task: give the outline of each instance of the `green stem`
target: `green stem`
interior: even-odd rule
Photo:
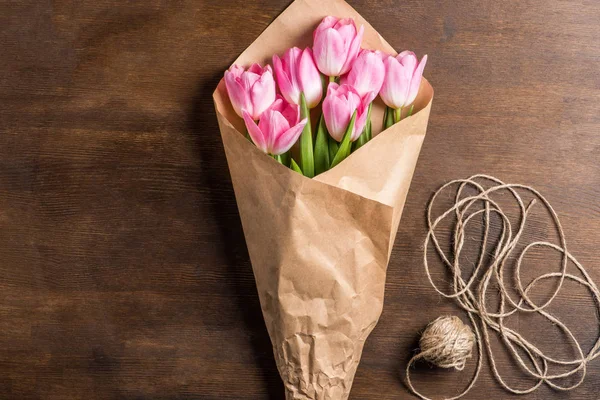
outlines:
[[[329,76],[329,83],[334,82],[336,82],[336,77],[334,76]]]
[[[300,137],[300,166],[305,176],[310,178],[314,177],[314,166],[313,143],[312,130],[310,118],[310,111],[307,105],[304,93],[301,93],[300,98],[301,98],[300,111],[300,119],[308,118],[308,120]]]
[[[394,123],[395,123],[399,122],[402,118],[402,107],[399,108],[394,110]]]
[[[408,113],[407,117],[410,117],[412,115],[414,107],[414,104],[412,105],[411,106]]]
[[[386,114],[385,125],[385,129],[387,129],[393,125],[394,124],[394,120],[393,116],[394,112],[393,111],[390,107],[386,107]]]
[[[386,106],[385,108],[382,125],[382,131],[388,128],[387,124],[389,110],[389,107]]]
[[[280,155],[276,155],[275,154],[274,159],[277,161],[282,164],[283,164],[282,156]]]

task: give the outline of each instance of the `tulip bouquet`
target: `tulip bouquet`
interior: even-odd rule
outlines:
[[[413,51],[405,51],[396,56],[361,48],[364,26],[357,28],[354,19],[326,16],[313,33],[314,41],[313,48],[302,49],[295,47],[287,49],[281,58],[277,55],[272,56],[274,72],[270,65],[263,67],[255,63],[246,70],[235,63],[225,74],[226,89],[235,112],[244,120],[249,138],[259,149],[290,168],[311,178],[334,167],[372,138],[371,113],[373,102],[379,93],[386,106],[383,127],[388,128],[401,120],[403,108],[410,106],[408,117],[412,113],[421,82],[427,55],[419,63]],[[316,136],[312,134],[311,111],[322,104],[322,113],[317,126]],[[299,164],[290,154],[291,147],[299,140]]]
[[[422,75],[426,60],[406,51],[399,54],[353,9],[342,0],[295,0],[240,56],[228,70],[213,95],[219,125],[263,313],[278,369],[285,386],[287,399],[347,400],[366,339],[375,326],[382,311],[387,266],[409,187],[426,131],[434,90]]]

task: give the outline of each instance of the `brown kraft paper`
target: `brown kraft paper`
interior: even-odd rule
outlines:
[[[378,99],[373,108],[373,139],[334,168],[310,180],[280,164],[260,151],[243,136],[243,121],[233,112],[222,80],[213,95],[219,125],[264,317],[273,347],[275,359],[286,390],[286,399],[344,400],[348,398],[365,341],[377,322],[382,310],[387,266],[409,187],[426,131],[433,94],[432,86],[423,79],[412,115],[380,133],[384,106]],[[362,47],[396,54],[389,44],[358,13],[342,0],[295,0],[234,62],[246,67],[255,62],[263,65],[292,46],[311,46],[313,31],[324,16],[352,17],[366,28]]]

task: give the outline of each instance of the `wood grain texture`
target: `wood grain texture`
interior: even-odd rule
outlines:
[[[0,2],[0,399],[284,399],[263,320],[210,95],[226,68],[287,5],[288,1],[183,0],[179,1],[42,1]],[[546,195],[561,216],[571,250],[600,282],[600,257],[597,246],[600,229],[600,2],[592,0],[552,0],[455,2],[351,0],[351,4],[398,50],[409,48],[430,58],[425,74],[436,90],[430,123],[390,262],[384,310],[378,326],[368,340],[352,391],[352,399],[411,399],[402,382],[402,371],[426,323],[444,313],[461,315],[455,305],[438,297],[424,280],[420,249],[425,232],[424,206],[435,189],[445,181],[484,172],[510,182],[530,184]],[[588,349],[599,328],[585,291],[572,285],[554,312],[572,324]],[[463,373],[418,368],[414,381],[426,394],[456,394],[469,378],[473,363]],[[585,383],[573,393],[558,393],[544,387],[527,399],[594,399],[600,390],[600,362],[592,363]],[[542,349],[559,348],[564,338],[532,319],[516,321],[528,337],[539,339]],[[466,399],[511,398],[495,383],[486,364],[479,382]],[[523,382],[499,347],[500,368],[517,385]],[[532,238],[552,233],[541,221],[533,226]],[[543,254],[532,258],[539,271],[549,266]]]

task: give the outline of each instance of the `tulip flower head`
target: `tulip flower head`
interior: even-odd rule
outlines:
[[[367,104],[373,101],[383,84],[385,73],[385,69],[383,61],[383,55],[380,51],[362,50],[353,64],[348,74],[342,77],[341,83],[354,87],[361,97],[369,96],[364,100]]]
[[[276,94],[275,82],[271,66],[267,64],[264,68],[257,64],[253,64],[248,70],[244,70],[241,66],[233,65],[229,70],[225,71],[225,82],[228,94],[234,109],[237,114],[242,118],[244,110],[253,120],[259,120],[263,112],[269,108],[275,100]]]
[[[321,100],[323,93],[323,89],[320,74],[314,60],[312,51],[309,47],[303,50],[294,47],[287,50],[281,58],[276,55],[273,56],[273,64],[275,72],[275,76],[282,95],[289,103],[300,105],[300,92],[304,93],[308,107],[313,108],[317,106]]]
[[[306,118],[299,122],[299,106],[285,102],[279,95],[271,106],[262,115],[258,124],[254,120],[250,114],[244,110],[243,117],[246,127],[251,138],[254,143],[259,149],[268,154],[275,155],[279,155],[287,152],[298,139],[304,128],[307,122]]]
[[[356,111],[357,113],[354,129],[351,135],[351,141],[356,141],[362,132],[366,122],[367,116],[368,104],[364,100],[372,96],[369,94],[362,98],[354,87],[345,84],[339,85],[334,82],[329,84],[327,94],[323,104],[323,116],[329,133],[336,141],[341,142],[354,112]]]
[[[380,93],[382,99],[386,105],[394,109],[399,109],[409,105],[414,102],[418,93],[423,73],[427,60],[427,54],[418,62],[416,55],[410,51],[404,51],[395,57],[389,56],[384,60],[385,72],[385,78]]]
[[[354,20],[350,18],[339,19],[333,16],[329,16],[324,18],[313,34],[314,43],[313,50],[315,60],[319,70],[324,74],[331,77],[343,75],[349,71],[359,52],[364,30],[363,25],[357,30]]]

